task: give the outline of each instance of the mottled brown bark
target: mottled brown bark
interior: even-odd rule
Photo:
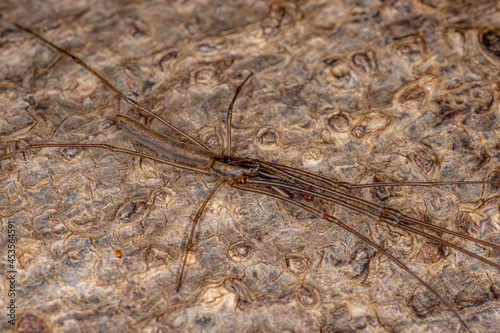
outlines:
[[[106,143],[152,153],[119,131],[113,119],[116,114],[126,115],[160,131],[169,131],[148,116],[136,112],[77,64],[13,26],[15,22],[36,29],[48,39],[79,56],[128,96],[148,106],[216,152],[224,146],[226,110],[236,87],[251,71],[255,74],[242,90],[233,110],[233,152],[237,155],[286,164],[347,182],[478,180],[499,177],[499,124],[500,8],[497,1],[296,1],[292,2],[202,1],[6,1],[1,5],[0,80],[0,151],[29,143],[56,142]],[[267,197],[245,193],[223,186],[208,205],[200,222],[181,293],[174,292],[192,217],[215,183],[215,179],[148,161],[94,149],[45,149],[0,162],[0,213],[3,245],[9,221],[16,224],[18,332],[30,332],[31,327],[48,331],[256,332],[351,332],[456,332],[459,320],[424,288],[367,245],[343,231],[300,210]],[[331,205],[316,204],[392,251],[453,303],[474,331],[490,331],[500,325],[498,271],[447,248]],[[353,192],[418,218],[492,242],[500,243],[499,186],[466,185],[429,188],[377,188]],[[457,240],[459,245],[497,262],[499,253]],[[6,268],[6,246],[0,245],[0,264]],[[4,319],[0,320],[0,331],[11,329]],[[5,309],[5,299],[0,297],[0,308]],[[2,297],[8,286],[2,283]]]

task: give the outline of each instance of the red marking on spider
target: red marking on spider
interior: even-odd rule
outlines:
[[[314,196],[310,194],[303,194],[304,199],[309,202],[315,201],[314,200]]]

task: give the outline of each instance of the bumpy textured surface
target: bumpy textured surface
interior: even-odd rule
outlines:
[[[105,143],[150,152],[118,130],[112,117],[125,114],[168,133],[167,129],[135,111],[76,63],[13,26],[15,22],[35,29],[49,39],[81,57],[117,87],[217,151],[224,145],[226,110],[236,87],[251,70],[255,75],[244,88],[236,104],[233,119],[233,151],[238,155],[287,164],[347,182],[457,180],[499,177],[499,124],[500,8],[497,1],[226,1],[6,1],[0,5],[1,22],[0,65],[0,151],[11,150],[28,143],[55,142]],[[457,318],[428,291],[367,244],[331,225],[280,201],[223,186],[209,204],[196,232],[196,245],[190,258],[182,291],[174,290],[192,218],[216,179],[144,160],[93,149],[42,149],[0,162],[0,216],[2,220],[0,264],[6,272],[6,224],[14,220],[17,230],[18,299],[18,332],[221,332],[457,332],[460,328]],[[314,203],[391,250],[451,302],[474,331],[490,332],[500,326],[500,272],[455,251],[336,207]],[[500,243],[499,186],[468,185],[425,188],[401,187],[358,191],[354,193],[424,220],[494,242]],[[454,239],[455,243],[499,263],[499,253]],[[0,308],[5,309],[5,279],[1,286]],[[11,330],[2,314],[0,331]]]

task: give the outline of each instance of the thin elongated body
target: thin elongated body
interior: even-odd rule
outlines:
[[[171,160],[207,168],[213,164],[214,154],[206,150],[200,149],[199,147],[183,143],[151,130],[139,123],[127,117],[121,116],[117,116],[116,119],[120,127],[124,129],[138,141],[145,144],[155,150],[164,155]]]
[[[177,166],[207,174],[216,174],[229,184],[244,191],[254,192],[276,197],[281,200],[297,205],[303,209],[310,209],[310,212],[327,221],[338,224],[339,221],[332,216],[314,208],[308,208],[292,195],[297,192],[311,195],[323,200],[348,207],[379,221],[405,228],[409,231],[419,233],[445,245],[452,246],[452,244],[437,237],[407,226],[408,223],[419,223],[424,221],[406,216],[395,210],[381,206],[322,185],[311,181],[315,180],[327,184],[328,180],[322,177],[288,167],[256,160],[215,154],[203,148],[180,142],[167,136],[150,131],[142,125],[126,117],[118,116],[117,121],[121,126],[131,133],[135,139],[159,151],[160,155],[167,156],[172,166]],[[498,269],[498,265],[458,246],[454,248],[482,261]],[[498,250],[498,246],[494,244],[452,232],[454,236],[461,236],[467,239]],[[345,183],[337,183],[332,181],[330,185],[349,187],[357,186]],[[432,228],[440,232],[446,232],[443,228],[437,228],[425,222],[421,225]],[[199,219],[208,199],[196,215],[195,220]],[[439,297],[439,293],[430,288],[424,281],[420,280],[425,286]],[[344,224],[339,224],[344,228],[361,236]],[[474,183],[488,184],[496,181],[479,181]],[[207,199],[213,195],[220,184],[218,183]],[[136,154],[146,158],[155,158],[144,154]],[[81,144],[74,144],[75,147],[86,147]],[[376,247],[380,252],[385,250],[381,247]],[[2,158],[13,157],[11,153]],[[46,146],[57,146],[57,144],[46,144]],[[308,186],[314,186],[314,190],[309,190]],[[179,280],[179,286],[182,279],[182,274]],[[426,185],[436,185],[435,182]],[[449,304],[445,300],[441,299],[444,303]],[[392,257],[395,261],[398,262],[397,258]],[[59,146],[71,146],[62,144]],[[384,253],[390,258],[390,254]],[[191,234],[195,231],[193,227]],[[369,242],[369,239],[362,239]],[[454,311],[459,318],[461,317]],[[129,154],[134,152],[125,152]],[[466,182],[457,182],[461,184]]]

